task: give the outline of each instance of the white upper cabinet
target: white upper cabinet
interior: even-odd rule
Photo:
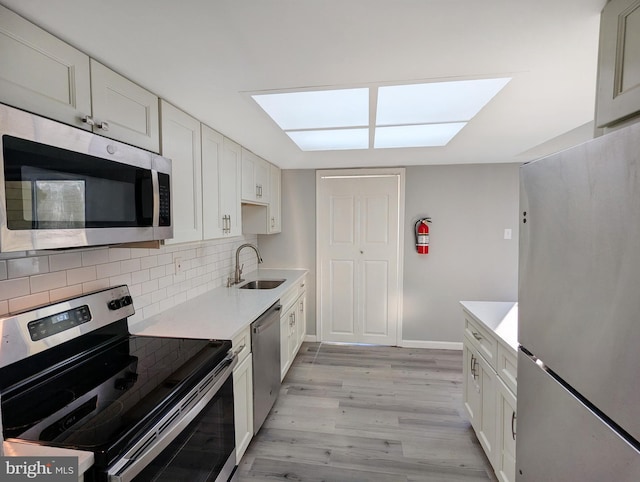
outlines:
[[[241,146],[227,138],[224,138],[223,145],[223,155],[220,173],[219,185],[221,204],[221,213],[227,216],[227,230],[224,236],[238,236],[242,234],[241,201],[241,183],[242,179],[241,172],[242,165],[241,160]]]
[[[270,164],[246,149],[242,147],[242,201],[247,202],[265,204],[269,203]]]
[[[162,129],[162,155],[172,160],[172,219],[174,230],[174,239],[164,241],[168,244],[201,240],[203,235],[202,212],[202,179],[201,146],[201,125],[199,121],[168,103],[162,100],[160,106],[160,112]]]
[[[159,134],[158,97],[90,58],[84,53],[67,44],[6,8],[0,7],[0,102],[78,127],[159,153]]]
[[[279,233],[281,232],[281,169],[274,165],[270,165],[270,190],[269,197],[270,195],[269,210],[269,227],[268,234]]]
[[[141,147],[150,151],[159,152],[159,116],[158,97],[91,58],[91,77],[92,109],[95,132],[108,137]]]
[[[83,117],[91,114],[90,77],[89,56],[65,43],[11,11],[0,5],[0,86],[0,101],[7,104],[79,127],[90,130],[90,126],[82,122]]]
[[[207,126],[202,124],[202,178],[203,200],[203,217],[204,239],[210,239],[231,236],[237,236],[241,234],[241,208],[240,193],[241,171],[241,150],[240,146]]]
[[[276,166],[269,164],[269,171],[270,176],[269,185],[269,203],[265,205],[261,204],[248,203],[242,204],[242,214],[243,232],[250,234],[272,234],[281,232],[281,170]]]
[[[640,113],[640,0],[610,0],[605,6],[601,15],[597,97],[596,108],[596,127],[610,127]]]

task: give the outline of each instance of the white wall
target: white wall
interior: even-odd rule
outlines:
[[[518,166],[514,164],[423,166],[406,168],[406,180],[403,343],[425,346],[425,342],[437,342],[429,346],[455,347],[462,342],[462,316],[458,300],[516,300],[517,292],[518,208]],[[315,170],[282,170],[282,234],[258,236],[258,242],[266,267],[304,268],[309,270],[307,334],[316,334],[315,305],[315,234],[316,230],[315,191]],[[414,252],[413,220],[424,215],[432,216],[431,254],[421,257]],[[512,241],[503,240],[504,228],[512,229]]]
[[[112,248],[106,247],[67,251],[42,251],[35,253],[7,253],[0,255],[0,316],[103,288],[120,284],[127,284],[133,297],[136,314],[129,318],[130,322],[136,322],[172,307],[207,291],[226,284],[226,280],[233,272],[235,261],[235,249],[244,242],[256,242],[256,235],[168,246],[159,249],[129,248]],[[245,249],[240,255],[247,273],[257,268],[256,256]],[[181,258],[183,273],[175,274],[175,258]]]
[[[486,165],[425,166],[407,168],[406,185],[404,287],[404,309],[402,338],[407,345],[409,340],[443,342],[446,348],[448,342],[461,343],[463,334],[463,318],[459,300],[472,300],[517,301],[519,169],[515,163]],[[428,255],[417,255],[413,233],[415,219],[429,215],[433,219],[430,228],[430,251]],[[512,229],[512,240],[504,240],[504,229]]]
[[[278,234],[258,236],[258,244],[264,263],[260,266],[266,268],[299,268],[308,270],[306,283],[307,305],[307,333],[314,336],[316,332],[316,214],[315,206],[316,196],[316,179],[314,170],[282,170],[281,198],[282,206],[282,232]]]

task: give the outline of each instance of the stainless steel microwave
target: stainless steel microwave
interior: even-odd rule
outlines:
[[[173,236],[171,209],[171,161],[153,153],[4,105],[0,104],[0,252],[52,249],[114,244],[167,239]]]

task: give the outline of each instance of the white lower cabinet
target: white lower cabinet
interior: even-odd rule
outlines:
[[[496,373],[478,351],[465,340],[465,353],[467,353],[468,365],[464,379],[466,383],[464,392],[465,396],[465,406],[470,417],[470,420],[478,438],[489,460],[493,462],[495,450],[496,430]]]
[[[300,282],[281,297],[281,303],[283,308],[281,312],[280,325],[281,353],[281,380],[284,378],[300,348],[306,334],[306,300],[305,277]]]
[[[515,481],[515,444],[517,429],[517,424],[516,397],[499,377],[497,380],[497,420],[496,457],[495,469],[498,479],[502,482],[511,482]]]
[[[516,408],[516,394],[511,390],[516,388],[515,369],[517,365],[517,359],[511,348],[506,347],[491,330],[481,327],[479,322],[470,317],[465,311],[466,331],[463,341],[463,405],[478,439],[490,462],[498,479],[502,482],[511,482],[515,480]]]
[[[232,341],[233,349],[238,355],[239,361],[233,371],[234,411],[234,415],[236,446],[236,465],[240,462],[253,437],[253,375],[251,345],[250,330],[249,327]]]

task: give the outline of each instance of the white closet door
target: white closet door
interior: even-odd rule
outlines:
[[[321,341],[328,341],[396,345],[398,341],[398,329],[401,291],[400,256],[401,240],[400,223],[403,200],[404,170],[385,170],[380,173],[376,171],[371,174],[359,172],[348,176],[338,171],[319,171],[317,181],[317,203],[318,215],[317,222],[320,288],[319,299]]]

